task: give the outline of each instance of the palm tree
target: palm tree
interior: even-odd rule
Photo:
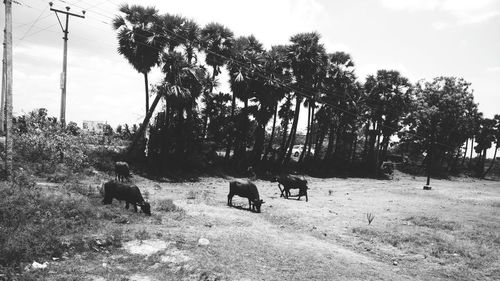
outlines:
[[[159,37],[159,28],[158,11],[153,7],[144,7],[137,5],[122,4],[119,9],[125,16],[118,16],[113,19],[113,28],[117,31],[118,45],[118,52],[126,58],[129,62],[138,72],[143,74],[145,82],[145,90],[146,102],[145,107],[147,115],[149,108],[148,74],[153,67],[158,64],[161,52],[166,42]]]
[[[233,94],[233,101],[232,108],[234,113],[235,103],[235,97],[244,102],[244,108],[239,119],[240,125],[238,129],[245,132],[249,129],[248,115],[250,114],[248,107],[249,99],[256,97],[256,101],[261,102],[268,99],[262,95],[264,80],[262,79],[261,70],[264,63],[263,55],[264,51],[262,44],[252,35],[247,37],[239,37],[235,42],[233,52],[231,59],[228,63],[228,68],[230,76],[231,87]],[[258,139],[254,148],[261,149],[263,144],[263,137],[265,133],[266,114],[264,114],[267,104],[261,104],[261,108],[253,111],[254,118],[258,116],[257,120],[258,126],[257,131]],[[235,158],[242,156],[246,147],[246,143],[245,134],[238,134],[239,138],[236,139],[235,152]],[[228,147],[226,151],[231,149]]]
[[[221,71],[221,67],[224,65],[231,54],[231,50],[233,45],[233,32],[229,29],[218,23],[208,23],[201,31],[201,46],[205,49],[206,55],[206,63],[213,68],[212,79],[214,82],[216,77]],[[205,136],[208,123],[208,116],[205,116],[203,133]],[[213,92],[213,88],[210,91],[211,94]]]
[[[265,72],[268,77],[264,86],[272,97],[272,103],[274,104],[273,115],[273,123],[269,142],[263,157],[265,160],[272,149],[278,112],[278,107],[279,101],[283,99],[285,95],[288,91],[285,86],[291,82],[291,76],[289,71],[287,71],[286,50],[287,50],[286,46],[273,46],[270,51],[265,53],[264,62],[264,68]]]
[[[290,40],[293,44],[289,46],[289,51],[288,56],[296,83],[294,87],[296,89],[295,98],[296,98],[295,111],[293,122],[289,138],[286,145],[288,150],[282,162],[284,164],[288,162],[291,156],[293,144],[294,145],[300,110],[300,106],[303,100],[303,96],[313,97],[318,91],[319,82],[322,78],[321,75],[321,71],[326,61],[326,53],[323,45],[319,43],[320,35],[315,32],[310,33],[302,33],[292,36]]]
[[[180,37],[185,50],[186,56],[188,63],[192,64],[193,58],[197,63],[197,59],[195,51],[200,48],[200,33],[201,31],[199,25],[195,22],[191,20],[186,20],[183,25],[180,31]]]

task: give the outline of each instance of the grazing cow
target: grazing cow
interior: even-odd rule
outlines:
[[[288,175],[281,175],[276,177],[271,181],[274,182],[278,182],[278,188],[280,189],[281,193],[280,197],[284,197],[288,199],[289,196],[291,196],[290,191],[290,189],[299,189],[298,200],[300,200],[301,196],[305,196],[306,198],[306,202],[308,202],[307,188],[307,180],[303,179],[300,179],[299,177]],[[283,185],[283,189],[282,190],[281,185]]]
[[[123,181],[131,176],[129,166],[127,162],[115,162],[115,170],[116,180],[119,181],[123,182]]]
[[[122,200],[126,202],[126,209],[128,209],[131,203],[134,207],[135,212],[137,212],[137,206],[140,206],[142,211],[147,215],[151,215],[150,204],[147,202],[145,202],[139,189],[136,185],[127,184],[115,181],[109,181],[104,184],[104,195],[103,204],[111,204],[113,199]]]
[[[230,182],[229,187],[228,202],[228,206],[232,206],[232,199],[235,194],[241,197],[248,198],[249,204],[249,210],[254,211],[260,214],[260,209],[264,201],[260,199],[258,191],[256,186],[252,182],[244,180],[236,180]]]

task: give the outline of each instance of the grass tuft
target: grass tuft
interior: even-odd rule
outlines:
[[[404,220],[409,222],[417,226],[425,227],[433,229],[449,230],[451,231],[459,229],[461,226],[459,223],[451,221],[442,221],[435,217],[431,217],[431,218],[423,216],[419,216],[415,217],[414,216],[404,219]]]

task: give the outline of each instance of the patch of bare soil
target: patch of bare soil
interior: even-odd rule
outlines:
[[[44,278],[48,280],[72,279],[81,280],[500,280],[500,207],[500,186],[498,182],[456,179],[431,181],[432,190],[423,190],[425,178],[415,178],[396,172],[393,180],[353,179],[325,179],[309,178],[309,201],[280,198],[277,184],[259,180],[255,182],[265,203],[260,214],[248,211],[248,200],[237,197],[233,198],[234,207],[227,207],[228,180],[217,178],[202,178],[199,182],[181,183],[161,183],[137,177],[133,180],[147,196],[152,204],[153,216],[149,217],[126,210],[116,201],[108,207],[127,219],[125,224],[110,220],[102,230],[119,227],[123,229],[123,247],[99,252],[89,252],[56,262],[50,262]],[[177,209],[162,207],[166,199],[172,199]],[[369,225],[367,213],[374,218]]]

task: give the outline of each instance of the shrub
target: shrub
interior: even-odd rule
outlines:
[[[18,264],[22,261],[28,261],[40,257],[60,256],[66,249],[60,238],[61,236],[78,232],[88,227],[95,216],[93,208],[83,196],[71,196],[65,193],[43,190],[36,188],[25,177],[17,176],[14,184],[10,186],[6,184],[0,185],[0,249],[0,265],[9,266]]]
[[[157,209],[161,211],[168,212],[174,212],[181,211],[182,209],[174,204],[172,199],[163,199],[165,200],[160,200],[157,204]]]

